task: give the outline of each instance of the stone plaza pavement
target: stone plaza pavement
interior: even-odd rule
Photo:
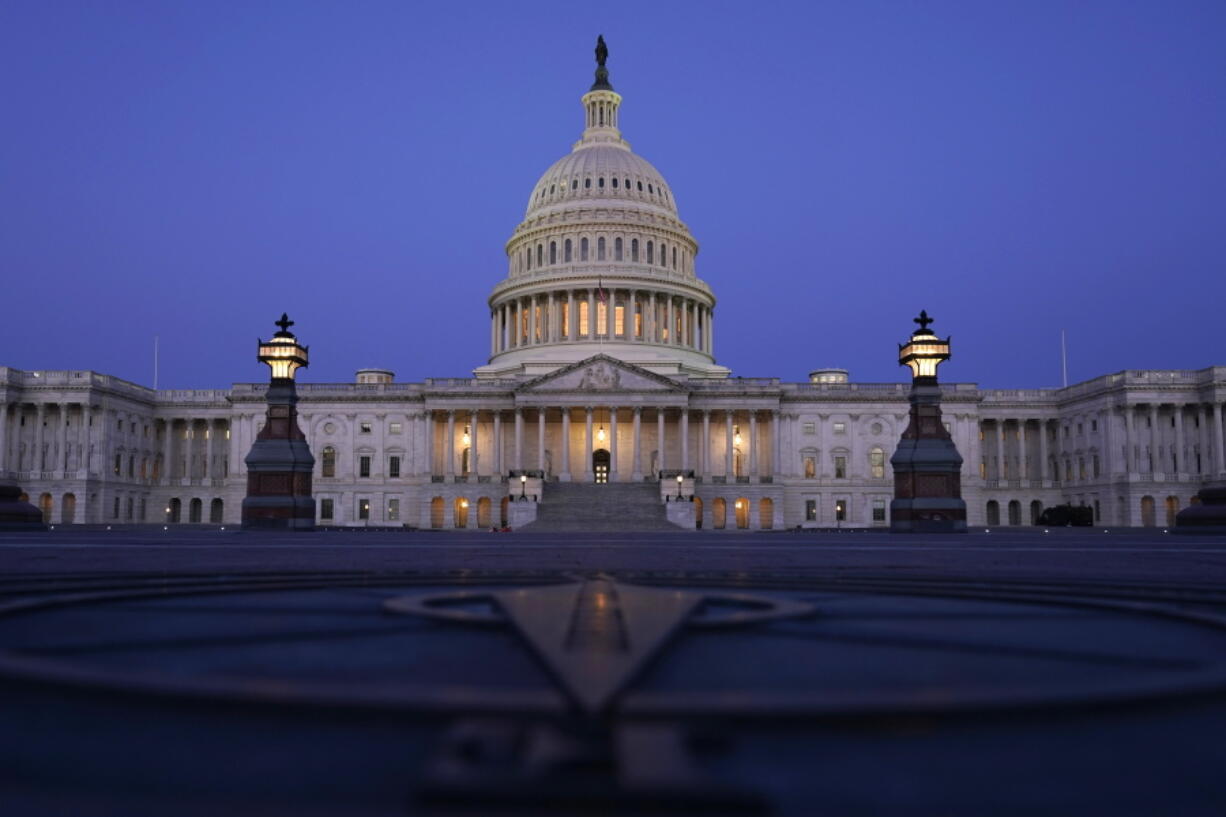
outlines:
[[[0,815],[467,815],[588,814],[1215,815],[1226,807],[1226,538],[1174,536],[1157,529],[995,530],[958,537],[911,537],[872,532],[566,534],[352,531],[276,534],[202,528],[115,527],[0,534]]]

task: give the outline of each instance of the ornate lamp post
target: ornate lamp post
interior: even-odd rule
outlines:
[[[920,325],[907,343],[899,345],[899,363],[910,368],[913,377],[910,395],[910,420],[891,459],[895,482],[895,497],[891,504],[891,531],[898,533],[966,532],[966,506],[961,497],[960,472],[963,460],[942,421],[940,405],[941,393],[937,378],[937,366],[950,358],[950,338],[940,339],[927,326],[934,321],[922,310],[915,322]]]
[[[284,313],[277,324],[279,331],[268,341],[258,341],[258,360],[271,368],[271,379],[267,394],[267,411],[265,424],[245,459],[248,472],[247,495],[242,504],[242,524],[244,528],[310,530],[314,528],[315,502],[312,496],[312,476],[314,461],[305,437],[297,424],[295,376],[297,369],[308,366],[308,348],[300,344],[289,328],[293,324]]]
[[[681,501],[683,482],[684,478],[682,474],[678,474],[676,478],[677,484],[677,501]]]

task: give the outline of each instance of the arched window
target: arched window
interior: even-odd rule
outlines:
[[[638,239],[632,239],[631,244],[631,262],[638,262],[639,258],[639,243]]]
[[[1021,503],[1017,500],[1010,500],[1007,506],[1008,522],[1009,526],[1017,526],[1021,525]]]
[[[572,261],[572,239],[566,239],[564,243],[564,262],[569,263]]]
[[[578,180],[577,178],[573,180],[572,179],[571,189],[573,190],[577,190],[578,186]]]
[[[884,466],[885,462],[884,452],[882,448],[874,446],[870,451],[869,455],[871,476],[877,479],[884,478],[885,474]]]
[[[650,182],[648,185],[648,191],[650,194],[654,194],[654,190],[652,185]]]
[[[536,263],[538,267],[543,265],[544,261],[544,256],[543,245],[539,244],[537,246],[536,259]]]
[[[224,509],[224,504],[222,499],[218,498],[214,498],[210,504],[210,523],[215,524],[219,524],[223,521]]]
[[[604,177],[599,177],[598,180],[598,187],[602,189],[605,187],[605,181]]]
[[[986,503],[986,524],[990,526],[996,526],[1000,524],[1000,511],[998,501],[991,500]]]
[[[646,243],[646,260],[648,264],[654,263],[654,249],[653,242],[649,240]]]
[[[584,185],[585,189],[590,189],[591,187],[591,179],[592,178],[588,177],[584,179]]]
[[[551,196],[555,194],[556,190],[556,185],[552,184],[551,184],[549,192]]]
[[[678,266],[677,249],[675,246],[672,249],[672,267],[675,271]]]
[[[549,245],[549,263],[554,266],[557,262],[557,246],[556,241],[551,241]]]
[[[336,451],[333,447],[329,446],[323,449],[321,460],[322,464],[321,477],[335,477],[336,455]]]
[[[616,177],[612,177],[611,182],[613,188],[615,189],[619,187],[619,179]]]
[[[597,260],[605,261],[606,254],[605,239],[603,236],[598,238],[597,243]]]
[[[585,237],[580,240],[580,261],[587,261],[589,252],[589,240]]]
[[[627,177],[624,182],[625,189],[630,190],[631,188],[631,180]]]
[[[530,249],[526,249],[524,253],[524,268],[529,271],[532,269],[532,255]]]
[[[619,237],[614,240],[614,260],[619,261],[623,260],[623,239]]]
[[[637,190],[640,192],[644,191],[643,190],[643,184],[640,180],[637,183]]]
[[[661,267],[667,267],[667,253],[666,244],[663,242],[661,242],[659,248],[659,259]]]

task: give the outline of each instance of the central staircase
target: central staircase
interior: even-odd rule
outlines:
[[[660,498],[660,488],[657,482],[629,483],[550,482],[545,485],[536,520],[524,528],[533,532],[605,532],[664,531],[681,532],[681,528],[667,521],[665,508]]]

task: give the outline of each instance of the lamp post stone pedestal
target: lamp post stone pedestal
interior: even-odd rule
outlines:
[[[22,490],[16,483],[0,475],[0,530],[45,530],[46,526],[41,509],[22,499]]]
[[[891,459],[895,483],[895,496],[891,504],[891,533],[966,533],[966,506],[961,496],[960,472],[963,460],[943,422],[940,408],[941,392],[936,375],[937,366],[950,357],[949,338],[942,340],[927,328],[932,321],[923,310],[915,322],[920,325],[907,344],[899,345],[899,363],[911,369],[913,377],[910,399],[910,420]]]
[[[242,527],[247,529],[312,530],[315,525],[315,502],[312,495],[313,456],[297,421],[295,375],[297,369],[308,365],[308,348],[300,345],[288,328],[293,324],[284,313],[277,325],[281,328],[269,342],[259,342],[259,360],[271,366],[272,376],[267,393],[267,411],[265,424],[245,459],[248,473],[247,494],[242,503]]]

